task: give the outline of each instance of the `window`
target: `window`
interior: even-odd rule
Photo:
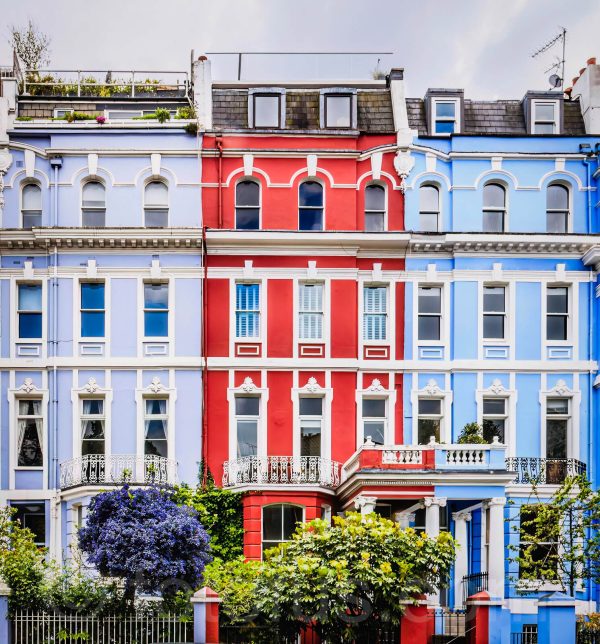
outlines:
[[[301,439],[300,444],[300,455],[309,457],[312,456],[321,456],[322,411],[323,402],[323,398],[319,397],[300,397],[299,402],[300,424]]]
[[[168,336],[168,316],[169,312],[168,297],[168,284],[164,283],[144,283],[144,333],[146,337],[164,337]]]
[[[418,419],[417,423],[418,433],[418,444],[428,444],[433,436],[436,442],[439,442],[441,433],[442,407],[442,403],[441,399],[422,398],[418,400]]]
[[[365,286],[363,289],[364,310],[363,319],[363,337],[364,341],[385,341],[387,338],[387,287],[383,286]]]
[[[16,510],[14,518],[19,521],[22,527],[31,530],[34,536],[34,542],[37,547],[45,547],[46,543],[46,528],[45,505],[43,502],[36,503],[36,502],[31,503],[11,503],[11,506]]]
[[[281,115],[281,94],[258,93],[253,95],[253,124],[254,128],[281,128],[281,123],[280,117]]]
[[[323,188],[321,184],[315,181],[305,181],[299,185],[299,230],[303,231],[318,230],[323,230]]]
[[[105,337],[105,284],[97,282],[95,283],[81,283],[81,337],[87,338],[92,337]]]
[[[27,229],[42,226],[42,194],[40,185],[30,183],[25,185],[22,190],[22,227]]]
[[[237,437],[237,458],[256,456],[258,447],[258,426],[260,406],[260,398],[256,396],[236,396],[235,401],[236,427]]]
[[[145,227],[166,227],[168,224],[168,216],[169,212],[168,201],[168,188],[162,181],[152,181],[146,185],[144,192],[144,205]]]
[[[387,423],[387,417],[386,412],[387,404],[387,400],[383,398],[363,398],[362,403],[363,437],[363,442],[369,439],[374,443],[378,445],[385,445],[385,430]]]
[[[352,95],[348,94],[327,94],[324,96],[325,116],[325,128],[352,128]]]
[[[18,407],[17,422],[17,440],[18,456],[17,463],[19,467],[43,467],[43,430],[42,401],[39,399],[19,399],[17,402]]]
[[[495,183],[487,183],[483,189],[483,232],[504,232],[505,228],[506,208],[506,193],[505,189],[502,185]]]
[[[505,442],[506,408],[506,399],[494,397],[493,398],[483,398],[483,437],[487,443],[492,443],[496,436],[501,444]]]
[[[556,116],[558,107],[556,102],[533,101],[533,134],[540,134],[544,135],[551,134],[556,134],[558,129]]]
[[[99,182],[95,181],[91,181],[83,184],[82,197],[82,226],[87,227],[105,227],[106,210],[105,187]]]
[[[569,192],[568,188],[560,184],[550,184],[547,189],[547,202],[546,206],[547,226],[547,232],[554,233],[565,233],[568,231],[569,209]]]
[[[104,455],[105,451],[105,427],[104,400],[96,398],[81,399],[81,436],[82,438],[81,451],[82,456],[93,455]]]
[[[420,187],[419,192],[419,230],[426,232],[439,232],[440,207],[439,190],[435,185],[425,185]]]
[[[484,286],[483,291],[483,337],[486,339],[505,339],[505,317],[506,313],[505,304],[505,287],[499,286]]]
[[[299,286],[299,338],[302,340],[322,340],[323,336],[323,284],[307,284],[301,283]]]
[[[457,101],[452,101],[436,100],[433,102],[434,110],[434,132],[437,134],[451,134],[457,131]]]
[[[236,337],[241,338],[258,338],[260,335],[260,284],[236,284]]]
[[[20,339],[42,339],[42,284],[20,284],[18,287],[18,335]]]
[[[151,456],[168,457],[167,431],[168,423],[168,398],[146,398],[144,401],[144,428],[145,432],[144,453],[147,456]]]
[[[547,287],[547,340],[558,341],[564,341],[568,339],[568,320],[569,316],[568,303],[568,287]]]
[[[368,185],[365,189],[365,230],[369,232],[385,231],[386,198],[384,186],[376,185]]]
[[[260,186],[255,181],[245,180],[239,182],[236,186],[236,194],[235,215],[236,219],[235,224],[236,229],[249,230],[258,230],[260,226]]]
[[[519,574],[520,578],[539,580],[543,579],[552,580],[557,578],[558,548],[557,540],[559,528],[558,516],[555,523],[547,524],[547,541],[540,540],[540,526],[536,521],[538,510],[538,505],[522,505],[520,511],[520,538],[519,557],[528,559],[534,565],[524,565],[520,561]]]
[[[546,458],[551,459],[566,459],[568,454],[568,427],[570,415],[569,414],[569,398],[548,398],[546,402]]]
[[[263,507],[263,539],[262,546],[263,552],[268,549],[276,546],[280,543],[291,540],[296,528],[296,524],[303,521],[303,508],[291,505],[271,505]]]
[[[441,287],[419,287],[418,292],[418,340],[439,341],[441,337]]]

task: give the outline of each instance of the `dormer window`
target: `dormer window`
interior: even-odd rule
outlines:
[[[551,134],[557,134],[559,129],[558,126],[558,103],[555,101],[533,101],[532,108],[532,133],[544,135]]]
[[[330,129],[349,129],[356,128],[357,120],[357,97],[356,90],[351,88],[327,88],[320,91],[320,127]]]
[[[253,88],[248,91],[248,123],[250,128],[263,129],[279,129],[285,127],[285,89],[269,88]]]
[[[458,123],[458,100],[433,99],[434,121],[434,134],[453,134],[459,130]]]

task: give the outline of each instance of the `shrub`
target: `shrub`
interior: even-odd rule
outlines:
[[[487,444],[487,441],[483,437],[483,429],[477,422],[473,422],[465,425],[462,430],[457,440],[457,444]]]
[[[179,107],[174,118],[178,119],[196,119],[196,114],[194,106],[186,106],[184,107]]]
[[[157,108],[155,112],[157,120],[162,124],[171,119],[170,113],[167,109],[161,108]]]

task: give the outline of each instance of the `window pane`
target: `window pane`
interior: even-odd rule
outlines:
[[[105,316],[104,312],[81,312],[81,337],[104,337],[105,333]]]
[[[362,413],[363,417],[378,418],[385,418],[386,414],[386,399],[381,399],[363,398],[362,405]]]
[[[105,210],[82,210],[82,227],[105,227]]]
[[[42,338],[42,313],[19,313],[19,338]]]
[[[236,187],[236,206],[252,206],[259,207],[260,191],[260,187],[255,181],[240,181]]]
[[[19,403],[19,416],[37,416],[41,415],[41,401],[37,400],[20,400]]]
[[[323,207],[323,189],[320,183],[313,181],[305,181],[299,185],[299,207]]]
[[[250,311],[259,311],[260,284],[236,284],[236,308],[239,310]]]
[[[436,341],[440,340],[441,335],[440,332],[440,316],[427,316],[419,315],[418,320],[418,339],[421,340]]]
[[[144,283],[144,305],[146,309],[168,309],[168,284],[158,284]]]
[[[104,439],[104,422],[101,420],[83,420],[82,437],[84,439]]]
[[[42,503],[30,503],[22,504],[20,503],[13,506],[16,510],[14,517],[20,522],[22,527],[27,528],[33,532],[36,545],[44,546],[46,537],[45,514],[45,505]]]
[[[387,287],[364,287],[363,291],[364,305],[364,309],[366,313],[385,313],[387,310]]]
[[[167,411],[167,399],[160,399],[150,398],[146,400],[146,416],[155,415],[165,415]]]
[[[418,419],[418,444],[428,444],[432,436],[433,436],[436,442],[439,442],[440,434],[440,421],[437,419]]]
[[[162,419],[158,419],[156,420],[147,420],[145,429],[146,431],[146,439],[166,439],[166,420]]]
[[[146,209],[145,212],[145,226],[148,227],[159,227],[157,228],[167,227],[168,223],[168,210],[156,209]]]
[[[374,185],[366,186],[365,193],[365,210],[385,211],[385,191],[382,186]]]
[[[102,310],[104,309],[105,295],[105,285],[102,283],[81,283],[81,309],[95,309]]]
[[[418,293],[418,297],[419,313],[441,313],[441,288],[437,287],[420,287]]]
[[[487,339],[504,339],[504,315],[484,315],[483,322],[483,337]]]
[[[237,420],[237,455],[239,459],[247,456],[255,456],[257,453],[257,420]]]
[[[299,411],[300,415],[322,416],[322,405],[323,399],[319,397],[300,397],[299,402]]]
[[[321,456],[321,425],[319,421],[308,424],[306,423],[301,424],[301,456]]]
[[[148,311],[144,313],[144,332],[146,337],[164,337],[168,336],[168,312],[160,312]]]
[[[568,289],[565,287],[555,287],[547,289],[547,309],[548,313],[568,313]]]
[[[279,127],[280,110],[279,103],[280,99],[278,95],[266,96],[254,95],[254,127]]]
[[[41,420],[24,420],[19,421],[19,433],[22,437],[18,457],[18,466],[31,467],[43,466],[43,456],[38,431],[38,422],[41,430]]]
[[[547,340],[555,340],[562,341],[567,340],[567,320],[566,316],[547,316]]]
[[[383,212],[377,213],[373,212],[365,213],[365,228],[366,232],[380,232],[385,230],[385,216]]]
[[[82,411],[84,415],[103,415],[103,400],[99,399],[86,399],[82,401]]]
[[[505,411],[505,398],[489,398],[483,400],[483,415],[504,415]]]
[[[19,285],[18,300],[19,300],[18,305],[20,311],[41,311],[42,307],[42,289],[41,285],[27,285],[23,284]]]
[[[554,134],[555,128],[554,123],[535,123],[535,134]]]
[[[483,298],[484,312],[505,312],[505,291],[504,287],[484,287]]]
[[[418,410],[420,415],[441,415],[441,399],[431,399],[423,398],[419,399],[418,406]]]
[[[455,126],[455,121],[436,121],[435,126],[435,132],[438,133],[444,133],[444,134],[448,133],[450,134],[454,132]]]
[[[426,185],[419,189],[419,211],[438,212],[439,210],[439,192],[436,186]]]
[[[333,95],[325,97],[326,103],[326,127],[351,127],[351,116],[350,112],[351,106],[351,97],[342,95],[338,96]]]
[[[438,232],[438,213],[419,213],[419,230],[425,232]]]
[[[370,439],[374,443],[378,445],[382,445],[385,443],[384,438],[384,430],[385,426],[383,422],[365,421],[364,424],[364,440]]]
[[[236,220],[235,227],[239,230],[258,230],[260,226],[260,210],[257,208],[236,208]]]
[[[156,181],[148,183],[145,189],[145,204],[148,206],[168,206],[168,191],[167,187],[164,183]]]
[[[493,183],[485,184],[483,191],[483,201],[484,207],[504,208],[505,204],[505,190],[503,186]]]
[[[303,515],[302,508],[295,506],[283,506],[283,531],[282,538],[285,540],[290,540],[296,528],[296,524],[303,521]]]
[[[23,212],[23,228],[27,229],[35,227],[40,227],[42,224],[42,217],[41,213],[33,213],[29,212],[27,213]]]
[[[24,210],[42,210],[41,188],[38,186],[33,184],[24,185],[22,196],[22,206]]]
[[[94,455],[101,455],[105,454],[105,443],[104,439],[86,439],[82,440],[81,449],[81,456]]]
[[[567,228],[568,212],[547,212],[547,232],[554,233],[567,233]]]
[[[436,117],[446,117],[455,118],[456,103],[452,102],[436,102]]]
[[[548,419],[546,425],[546,457],[552,459],[562,459],[567,458],[567,429],[568,421],[565,419]]]
[[[245,397],[239,396],[235,398],[236,411],[236,415],[241,416],[259,416],[259,408],[260,398],[256,396],[250,397]]]
[[[282,514],[283,506],[279,505],[274,506],[268,506],[263,508],[263,539],[271,541],[280,541],[282,538]]]
[[[552,103],[535,103],[535,120],[554,121],[554,111],[555,105]]]
[[[553,184],[547,187],[547,208],[555,210],[568,210],[569,195],[568,190],[565,186],[558,184]]]
[[[145,441],[145,455],[156,456],[167,458],[168,456],[168,445],[166,440],[155,439],[153,440],[150,439]]]
[[[504,228],[504,211],[484,211],[483,216],[483,232],[503,232]]]
[[[303,209],[302,207],[299,211],[299,230],[305,231],[314,230],[323,230],[323,212],[319,209]]]
[[[103,185],[98,182],[89,182],[84,184],[82,194],[82,207],[96,207],[101,208],[105,207],[105,189]]]
[[[483,437],[485,441],[491,444],[496,436],[500,443],[504,443],[505,433],[505,419],[487,419],[483,418]]]
[[[555,399],[547,399],[547,415],[557,414],[561,414],[568,415],[569,405],[568,400],[564,398],[559,398]]]
[[[299,284],[299,310],[302,312],[322,312],[322,304],[323,284]]]

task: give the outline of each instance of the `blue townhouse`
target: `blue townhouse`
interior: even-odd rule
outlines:
[[[406,229],[413,231],[406,261],[406,292],[404,422],[405,444],[456,443],[465,424],[476,422],[483,426],[484,438],[505,456],[505,466],[436,482],[435,495],[426,505],[439,505],[445,529],[451,530],[460,543],[448,604],[462,606],[461,586],[487,587],[492,596],[503,599],[511,615],[511,632],[537,633],[536,598],[559,585],[533,585],[520,578],[518,564],[510,561],[528,536],[520,527],[521,518],[531,516],[538,499],[532,498],[531,477],[538,479],[542,499],[550,497],[567,475],[586,473],[597,486],[598,422],[598,296],[596,272],[600,263],[598,204],[598,148],[600,125],[591,118],[599,88],[588,88],[598,77],[598,66],[590,63],[571,93],[527,92],[522,100],[477,101],[465,98],[462,90],[430,89],[423,99],[406,99],[407,125],[415,136],[404,152],[406,168],[413,166],[406,179]],[[576,591],[577,612],[595,611],[598,589],[587,586]]]
[[[95,76],[75,74],[72,82],[63,79],[36,85],[14,77],[4,78],[0,103],[0,308],[0,494],[53,557],[68,556],[77,525],[82,525],[91,495],[114,484],[196,482],[201,451],[201,208],[199,184],[198,138],[192,125],[189,76],[184,72],[148,82],[109,73]]]

